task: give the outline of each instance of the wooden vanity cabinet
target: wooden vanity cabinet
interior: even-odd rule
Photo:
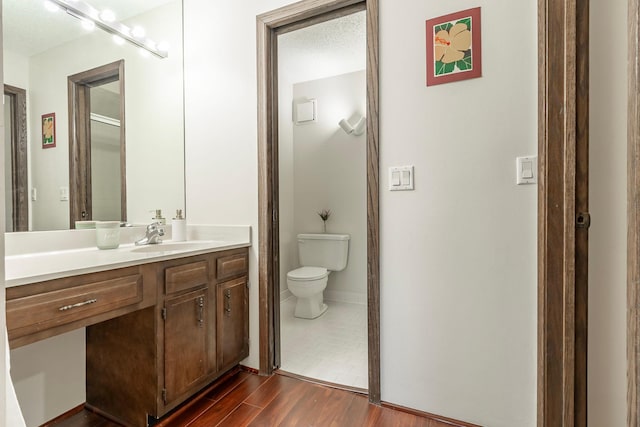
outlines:
[[[147,426],[173,409],[248,356],[248,294],[247,290],[248,252],[246,248],[171,260],[155,264],[158,295],[156,307],[140,311],[87,328],[87,406],[126,426]]]
[[[246,250],[233,252],[217,258],[216,266],[217,292],[217,307],[216,311],[217,321],[217,363],[220,370],[224,371],[232,367],[239,361],[247,357],[249,353],[249,340],[248,281],[247,277],[248,265],[248,254]]]

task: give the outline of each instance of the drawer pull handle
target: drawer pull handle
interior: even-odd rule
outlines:
[[[71,309],[76,308],[95,303],[97,302],[97,299],[91,299],[86,301],[74,304],[64,306],[59,308],[59,311],[66,311]]]
[[[224,310],[225,314],[227,317],[231,317],[231,290],[227,289],[225,292]]]
[[[198,309],[198,316],[197,320],[199,328],[200,327],[204,327],[204,297],[199,297],[196,301]]]

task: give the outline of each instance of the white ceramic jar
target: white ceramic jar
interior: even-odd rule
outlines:
[[[119,247],[120,239],[120,221],[96,221],[96,244],[99,249],[115,249]]]

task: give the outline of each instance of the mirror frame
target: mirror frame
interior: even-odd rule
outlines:
[[[627,160],[627,299],[627,426],[640,426],[640,211],[640,69],[640,44],[638,40],[640,36],[640,0],[628,0],[628,87]]]
[[[72,75],[68,77],[69,143],[70,224],[70,229],[75,229],[75,221],[92,219],[91,161],[91,154],[90,143],[91,139],[90,110],[90,88],[119,80],[120,104],[120,151],[121,199],[121,216],[120,221],[127,222],[126,189],[125,91],[124,60],[119,60],[96,68]],[[88,217],[82,216],[85,212]]]
[[[28,231],[29,223],[28,186],[27,130],[26,107],[26,90],[10,85],[4,84],[4,94],[10,98],[10,123],[8,124],[11,130],[11,169],[12,203],[13,207],[12,212],[12,219],[13,231]]]

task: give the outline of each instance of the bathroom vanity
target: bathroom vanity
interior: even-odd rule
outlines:
[[[137,253],[131,248],[95,252],[96,257],[118,258],[118,254],[129,250],[134,256],[123,263],[107,263],[89,270],[102,270],[78,274],[77,270],[67,275],[59,271],[53,279],[8,286],[6,290],[7,306],[7,324],[10,346],[14,348],[81,327],[86,327],[86,406],[124,425],[146,426],[175,408],[248,356],[248,244],[212,243],[208,245],[198,245],[195,251],[186,244],[166,252],[143,251]],[[76,258],[89,255],[71,254]]]

